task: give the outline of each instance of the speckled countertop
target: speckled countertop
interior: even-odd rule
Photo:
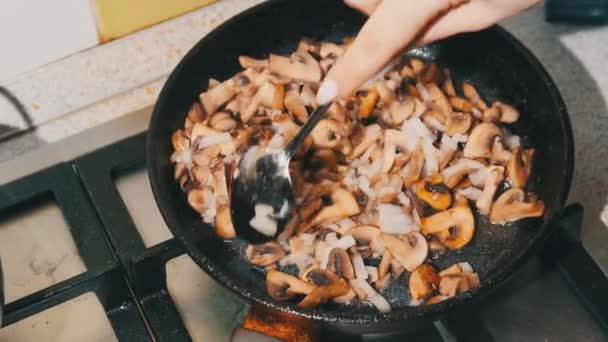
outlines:
[[[229,17],[264,0],[223,0],[217,3],[115,41],[68,57],[1,84],[18,98],[32,118],[30,123],[38,128],[33,131],[0,143],[0,163],[48,144],[152,104],[169,72],[190,47],[204,35]],[[606,64],[608,57],[608,27],[587,27],[549,24],[545,22],[543,8],[536,8],[502,24],[534,52],[555,80],[570,112],[576,145],[576,169],[569,202],[581,202],[586,208],[583,242],[604,265],[608,265],[608,250],[604,247],[608,239],[608,231],[600,218],[608,197],[608,75]],[[19,129],[29,126],[10,105],[0,100],[0,119],[9,120],[10,125]],[[608,210],[603,219],[608,223]]]

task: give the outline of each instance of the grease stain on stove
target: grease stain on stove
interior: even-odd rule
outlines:
[[[0,341],[21,342],[35,341],[56,342],[78,342],[82,341],[95,342],[113,342],[118,340],[105,313],[103,307],[94,293],[90,292],[48,309],[37,314],[0,329]]]
[[[84,272],[86,268],[77,250],[75,243],[67,225],[59,209],[54,203],[49,201],[33,207],[22,209],[8,217],[0,217],[0,256],[2,260],[5,279],[5,290],[6,302],[9,303]]]
[[[211,278],[187,255],[183,255],[169,261],[166,265],[167,283],[168,291],[176,306],[189,334],[194,341],[229,341],[233,330],[241,325],[248,307],[229,291],[221,286]]]

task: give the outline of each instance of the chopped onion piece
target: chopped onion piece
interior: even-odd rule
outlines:
[[[221,144],[231,141],[232,139],[231,135],[227,132],[222,132],[224,133],[217,133],[205,136],[201,138],[198,145],[198,149],[203,149],[210,146],[214,145]]]
[[[416,225],[410,216],[405,213],[402,207],[391,204],[380,204],[378,207],[378,212],[380,223],[380,227],[384,233],[391,234],[400,234],[398,235],[406,234],[416,229]]]

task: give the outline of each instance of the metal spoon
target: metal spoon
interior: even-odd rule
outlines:
[[[252,243],[262,243],[275,238],[285,228],[294,207],[294,193],[289,172],[289,161],[294,154],[323,116],[332,103],[318,106],[298,133],[284,150],[269,151],[257,146],[252,147],[243,155],[233,177],[231,196],[231,214],[234,227],[238,236],[243,238]]]

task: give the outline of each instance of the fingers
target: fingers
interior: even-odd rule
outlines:
[[[326,103],[335,99],[347,97],[385,65],[396,54],[409,45],[419,32],[430,20],[463,0],[436,0],[425,2],[423,6],[415,0],[383,0],[378,6],[361,30],[355,40],[343,56],[339,59],[331,70],[322,84],[317,95],[317,103]]]
[[[428,29],[423,35],[418,43],[419,45],[423,45],[460,33],[477,31],[488,27],[498,22],[503,19],[510,17],[542,2],[542,0],[513,0],[507,1],[488,0],[484,1],[472,1],[450,11],[442,16],[432,25]]]
[[[361,12],[366,15],[369,16],[373,13],[382,0],[345,0],[345,3],[349,6],[360,11]]]

